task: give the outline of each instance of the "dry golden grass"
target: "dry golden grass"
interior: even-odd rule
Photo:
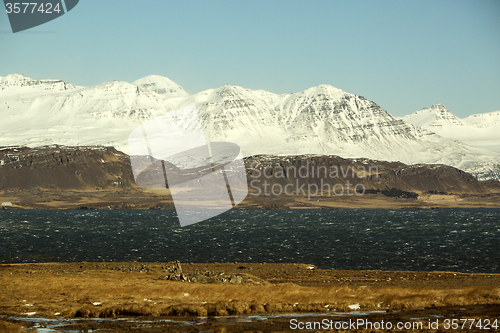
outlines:
[[[500,288],[489,286],[443,289],[428,287],[421,288],[387,287],[382,288],[369,286],[354,287],[348,286],[318,286],[314,287],[302,286],[290,283],[274,284],[268,283],[236,285],[226,284],[206,284],[158,280],[158,273],[129,273],[96,270],[83,273],[72,273],[56,274],[47,272],[0,274],[0,314],[11,315],[25,315],[31,312],[36,312],[36,316],[52,317],[58,314],[68,317],[104,317],[142,315],[158,316],[163,315],[215,315],[288,312],[299,311],[303,312],[340,311],[350,311],[349,305],[359,304],[361,310],[405,309],[438,306],[481,304],[500,304]]]
[[[15,324],[7,321],[1,320],[0,321],[0,333],[21,333],[26,332],[24,328],[19,324]]]

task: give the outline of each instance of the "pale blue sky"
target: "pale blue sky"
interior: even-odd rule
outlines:
[[[21,73],[37,79],[60,79],[79,85],[92,85],[111,80],[133,81],[150,74],[166,75],[191,93],[228,84],[278,93],[292,93],[322,84],[328,84],[374,101],[394,115],[401,116],[433,104],[442,103],[458,116],[500,110],[500,0],[465,1],[318,1],[205,1],[129,0],[80,0],[79,4],[69,13],[53,21],[21,33],[12,34],[6,13],[0,12],[0,77],[12,73]]]

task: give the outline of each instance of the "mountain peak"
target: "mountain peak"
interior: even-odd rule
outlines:
[[[26,77],[22,74],[8,74],[8,75],[4,77],[0,76],[0,86],[9,86],[18,85],[21,83],[29,81],[34,81],[33,79]]]
[[[435,114],[435,118],[438,122],[438,120],[445,120],[455,122],[459,122],[459,118],[454,115],[445,105],[441,104],[435,104],[430,107],[424,108],[418,112],[429,113]]]
[[[445,105],[441,104],[435,104],[430,107],[426,107],[402,118],[408,123],[425,128],[430,127],[440,127],[452,125],[462,126],[463,122],[450,111]]]
[[[430,107],[423,108],[421,111],[430,110],[434,112],[447,113],[451,113],[448,108],[444,105],[440,103],[439,104],[435,104]]]
[[[241,95],[246,91],[251,91],[249,90],[239,86],[235,86],[227,84],[223,86],[216,89],[215,90],[216,94],[222,97],[230,97],[234,96]]]
[[[346,92],[342,90],[327,84],[321,84],[321,85],[314,87],[309,88],[303,91],[307,94],[310,95],[325,95],[335,97],[340,97],[345,94],[346,94]]]
[[[6,75],[8,76],[2,77],[0,75],[0,80],[6,80],[17,81],[27,79],[31,79],[26,77],[25,78],[24,74],[18,74],[15,73],[11,74]]]
[[[498,111],[490,112],[486,113],[478,114],[471,115],[465,118],[464,121],[469,124],[476,127],[486,128],[488,127],[499,126],[500,124],[500,110]]]
[[[183,97],[189,95],[182,87],[173,81],[166,77],[158,75],[149,75],[133,82],[134,85],[138,86],[140,90],[145,91],[152,92],[169,97]]]
[[[3,77],[0,76],[0,87],[2,90],[11,87],[30,87],[35,89],[54,90],[67,90],[76,88],[74,85],[65,82],[61,80],[37,80],[27,77],[23,74],[10,74]]]

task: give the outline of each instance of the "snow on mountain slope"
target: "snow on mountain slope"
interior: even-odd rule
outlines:
[[[346,157],[365,157],[384,160],[398,160],[408,163],[440,163],[454,166],[470,171],[480,179],[500,177],[499,158],[485,150],[472,148],[455,140],[445,139],[429,131],[410,125],[386,112],[375,103],[327,85],[323,85],[292,94],[276,95],[265,92],[229,86],[202,92],[191,96],[185,104],[197,104],[208,141],[228,141],[238,143],[245,155],[266,154],[282,155],[306,153],[313,154],[334,154]]]
[[[174,109],[192,104],[196,104],[207,141],[227,141],[237,143],[245,156],[260,154],[290,155],[303,154],[324,154],[397,161],[408,163],[440,163],[454,166],[473,173],[480,179],[496,177],[492,169],[499,165],[498,156],[483,149],[474,148],[452,139],[446,139],[428,130],[412,125],[392,116],[373,102],[328,85],[322,85],[292,94],[279,95],[260,90],[256,91],[229,85],[189,95],[179,86],[169,79],[157,76],[149,76],[131,83],[112,81],[89,87],[78,87],[59,81],[49,80],[37,81],[17,74],[0,78],[0,115],[3,120],[0,129],[0,145],[26,145],[31,147],[50,144],[79,145],[111,145],[127,153],[127,139],[130,132],[144,121]],[[500,179],[500,167],[496,174]]]
[[[167,97],[171,97],[188,96],[189,94],[181,87],[176,83],[168,78],[156,75],[151,75],[140,79],[133,82],[133,85],[138,86],[141,91],[145,91],[154,92],[161,95],[166,95]]]
[[[163,113],[171,109],[165,106],[165,97],[154,92],[143,91],[136,86],[127,82],[112,81],[89,87],[77,87],[66,84],[61,81],[39,81],[23,77],[17,77],[19,82],[15,83],[11,75],[0,79],[0,114],[3,119],[0,129],[0,145],[26,145],[31,147],[49,144],[82,145],[88,144],[107,145],[124,145],[129,132],[142,121]],[[64,86],[70,87],[64,90]]]
[[[468,158],[463,158],[461,163],[454,165],[474,174],[480,180],[493,178],[500,179],[500,111],[488,113],[471,115],[464,119],[460,119],[454,115],[442,104],[439,104],[416,112],[401,118],[406,122],[426,129],[446,138],[458,140],[467,144],[474,150],[490,156],[488,160],[483,156],[476,161],[468,160]]]
[[[400,159],[402,155],[411,156],[413,151],[411,144],[420,145],[419,138],[430,137],[425,140],[436,141],[442,140],[430,132],[406,124],[402,121],[393,117],[374,103],[330,86],[324,85],[293,94],[277,95],[261,91],[256,91],[228,85],[217,89],[211,89],[191,96],[177,107],[193,104],[197,105],[208,141],[230,141],[240,144],[245,155],[266,154],[282,155],[307,153],[320,154],[337,154],[350,157],[369,156],[375,158],[383,158]]]
[[[450,125],[457,126],[463,126],[464,124],[461,120],[454,115],[442,104],[437,104],[430,107],[425,108],[419,111],[413,113],[402,118],[405,120],[405,121],[414,125],[426,128],[436,128],[445,127]]]
[[[471,115],[465,118],[463,121],[468,124],[474,127],[481,128],[488,128],[492,127],[497,126],[500,124],[500,111],[496,111],[494,112],[479,114],[477,114]]]
[[[488,113],[471,115],[463,119],[460,119],[454,115],[442,104],[438,104],[431,107],[422,109],[402,118],[406,122],[432,131],[444,137],[462,141],[472,146],[483,148],[500,153],[500,111]]]
[[[21,94],[29,94],[34,95],[38,93],[43,95],[49,91],[59,92],[63,91],[76,89],[77,87],[71,84],[67,84],[61,80],[35,80],[28,78],[21,74],[11,74],[4,77],[0,77],[0,91],[7,89],[12,93],[16,91]]]

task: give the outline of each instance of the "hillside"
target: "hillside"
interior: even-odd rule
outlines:
[[[367,204],[358,201],[375,199],[390,207],[429,207],[433,205],[430,201],[419,201],[434,195],[444,195],[447,199],[473,197],[473,203],[459,201],[461,206],[500,206],[500,181],[481,182],[466,172],[444,165],[406,165],[402,163],[363,159],[347,159],[330,155],[304,155],[282,156],[256,155],[244,159],[246,165],[249,194],[246,199],[239,207],[245,208],[313,208],[320,199],[333,207],[343,200],[350,200],[350,208],[363,207]],[[0,148],[0,201],[13,203],[14,208],[163,208],[174,209],[169,190],[142,189],[134,183],[129,156],[111,147],[79,147],[50,146],[42,148],[8,147]],[[394,202],[395,198],[401,198],[401,202]],[[179,170],[180,177],[186,171]]]

